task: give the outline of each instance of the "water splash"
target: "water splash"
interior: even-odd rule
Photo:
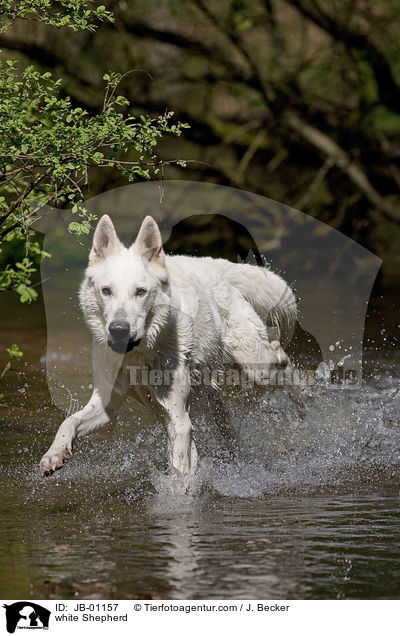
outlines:
[[[137,408],[132,402],[110,431],[78,440],[72,457],[63,468],[49,479],[41,479],[38,475],[38,462],[47,442],[57,427],[62,416],[49,407],[28,410],[28,401],[22,401],[19,410],[15,409],[9,423],[5,420],[3,453],[11,458],[1,466],[1,474],[8,487],[18,492],[23,489],[26,500],[38,499],[47,505],[63,499],[70,506],[87,501],[103,501],[118,498],[133,504],[146,499],[156,498],[160,506],[185,506],[189,498],[195,499],[204,495],[247,498],[260,498],[280,493],[347,492],[363,492],[377,488],[400,491],[400,393],[398,386],[400,367],[398,360],[392,360],[375,364],[362,388],[351,390],[328,390],[321,381],[315,385],[303,408],[296,405],[284,391],[277,391],[258,399],[250,395],[242,403],[230,405],[230,415],[238,440],[238,450],[234,459],[229,458],[217,428],[205,409],[192,413],[200,461],[198,470],[190,484],[189,493],[183,494],[177,475],[169,476],[167,468],[166,432],[161,423],[153,422],[138,414]]]

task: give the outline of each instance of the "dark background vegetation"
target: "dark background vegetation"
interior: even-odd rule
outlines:
[[[156,0],[121,0],[105,4],[115,15],[114,23],[101,23],[95,32],[60,29],[29,21],[16,21],[11,29],[0,35],[1,56],[21,60],[22,64],[32,63],[62,79],[64,93],[71,96],[73,103],[95,113],[102,110],[104,94],[103,73],[111,71],[126,73],[118,90],[132,102],[137,113],[162,114],[166,109],[173,110],[177,119],[191,125],[180,137],[161,140],[160,156],[163,160],[188,159],[187,167],[164,166],[159,177],[208,181],[256,192],[302,210],[353,238],[384,260],[374,291],[374,302],[384,294],[393,312],[397,307],[400,255],[400,163],[400,5],[394,0]],[[92,173],[87,197],[127,183],[119,172],[105,169]]]
[[[178,119],[192,125],[180,139],[166,141],[162,151],[162,159],[184,158],[198,161],[183,169],[173,167],[164,169],[164,177],[212,181],[253,191],[301,209],[347,234],[383,258],[382,283],[387,290],[396,286],[399,266],[400,104],[400,6],[395,0],[193,0],[122,0],[105,4],[115,14],[115,23],[102,23],[96,32],[61,30],[32,22],[16,22],[12,29],[0,36],[2,55],[32,62],[62,78],[64,89],[74,102],[93,112],[102,108],[104,84],[102,77],[106,71],[133,72],[126,76],[119,87],[139,111],[160,114],[167,108],[174,110]],[[88,196],[124,183],[118,173],[100,171],[92,180],[92,189]]]

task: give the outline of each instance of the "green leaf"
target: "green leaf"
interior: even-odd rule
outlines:
[[[123,96],[118,96],[115,101],[116,104],[124,106],[128,106],[129,104],[129,100]]]
[[[18,358],[23,356],[23,353],[19,348],[17,344],[13,344],[8,348],[6,350],[11,358]]]

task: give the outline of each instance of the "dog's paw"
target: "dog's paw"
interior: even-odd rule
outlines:
[[[48,476],[60,468],[61,468],[64,462],[64,457],[63,453],[56,453],[52,454],[46,454],[42,459],[40,463],[40,474],[43,476]]]
[[[51,447],[48,451],[42,458],[40,464],[40,474],[43,476],[48,476],[63,466],[66,455],[72,456],[72,442],[69,442],[66,447]]]

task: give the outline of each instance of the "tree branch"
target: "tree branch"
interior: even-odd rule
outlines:
[[[342,42],[358,53],[362,53],[369,63],[374,75],[379,94],[380,101],[390,109],[395,112],[399,112],[400,106],[400,88],[395,81],[389,64],[385,57],[370,39],[366,35],[354,31],[344,24],[340,24],[334,19],[322,11],[314,2],[312,6],[304,0],[287,0],[291,5],[297,8],[297,10],[332,37],[336,41]]]
[[[43,174],[38,177],[34,181],[27,185],[24,191],[4,214],[0,218],[0,228],[6,220],[18,207],[42,180],[46,178],[54,169],[51,165]]]
[[[392,205],[382,197],[370,182],[363,170],[352,161],[350,157],[336,142],[314,127],[302,121],[296,113],[292,109],[287,109],[283,114],[283,119],[290,128],[298,133],[301,137],[328,157],[332,159],[335,165],[343,171],[348,176],[351,181],[375,207],[379,209],[384,216],[392,221],[400,221],[400,209]]]

